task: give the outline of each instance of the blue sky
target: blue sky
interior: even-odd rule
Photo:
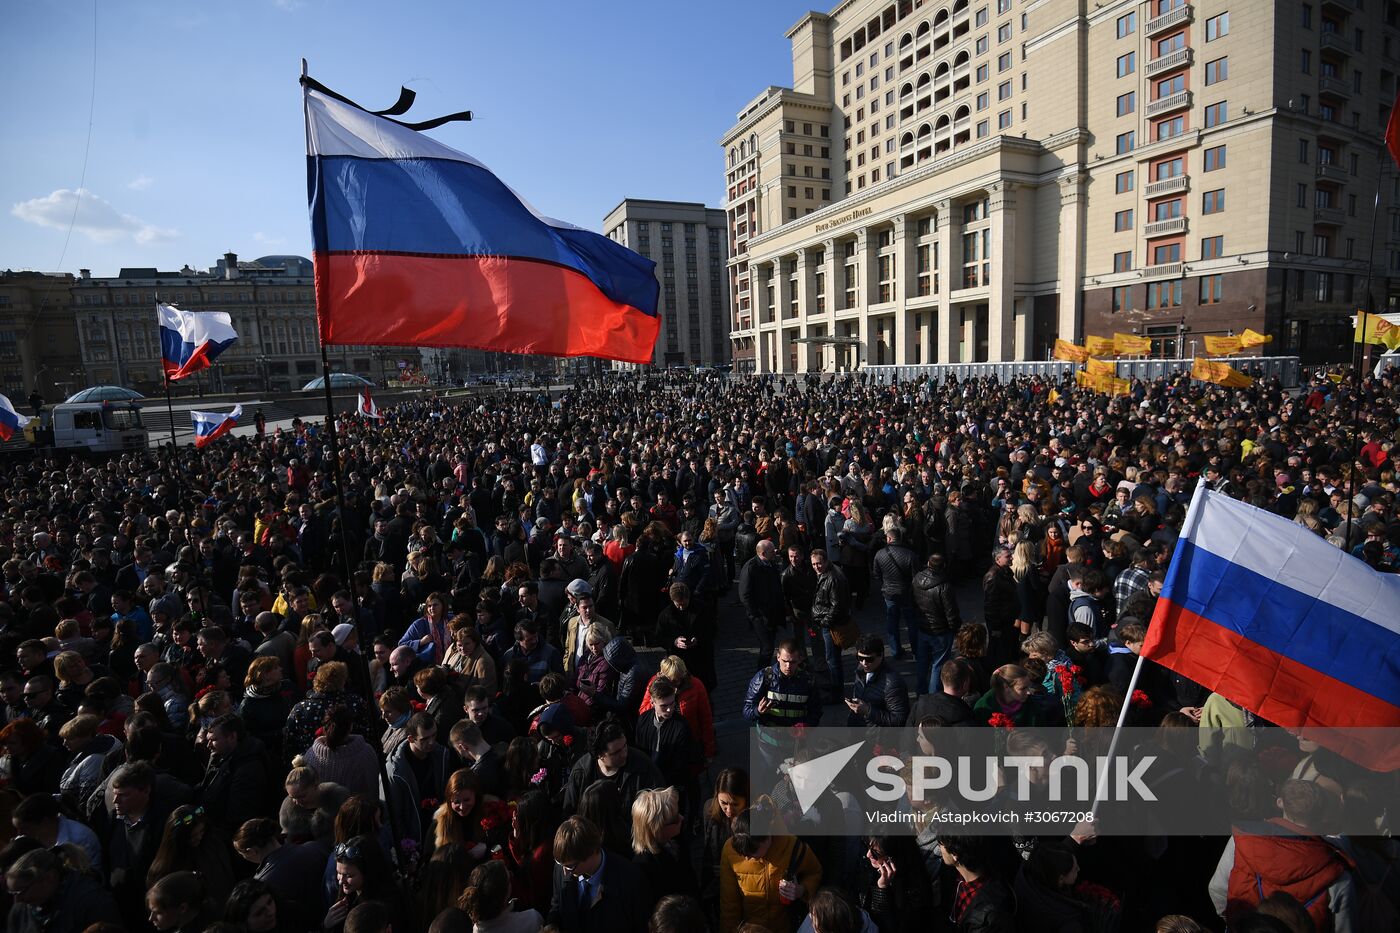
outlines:
[[[209,267],[228,249],[246,258],[278,253],[309,254],[299,59],[307,57],[313,77],[373,110],[389,106],[403,83],[419,93],[410,120],[472,108],[478,120],[431,130],[433,136],[482,160],[546,214],[595,229],[623,196],[703,201],[717,207],[724,191],[719,137],[745,103],[768,85],[791,83],[790,45],[783,34],[811,6],[790,0],[641,0],[500,2],[370,2],[366,0],[98,1],[96,16],[96,93],[86,177],[82,166],[93,86],[93,0],[26,0],[6,5],[5,28],[0,31],[0,110],[6,130],[0,145],[0,268],[115,274],[120,266]]]

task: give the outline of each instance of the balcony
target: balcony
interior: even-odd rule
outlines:
[[[1332,14],[1344,17],[1350,15],[1354,10],[1356,5],[1354,0],[1323,0],[1322,5],[1323,10]]]
[[[1180,277],[1183,272],[1183,263],[1177,262],[1145,267],[1142,271],[1143,277],[1149,279],[1171,278]]]
[[[1328,94],[1347,99],[1351,97],[1351,91],[1345,81],[1335,77],[1324,76],[1319,79],[1319,92],[1322,94]]]
[[[1346,215],[1342,208],[1317,206],[1315,210],[1315,224],[1339,227],[1345,225]]]
[[[1149,199],[1187,191],[1189,187],[1189,176],[1185,174],[1147,184],[1144,190],[1145,196]]]
[[[1149,37],[1158,33],[1191,21],[1193,14],[1193,8],[1189,3],[1146,22],[1145,34]]]
[[[1151,77],[1177,69],[1190,66],[1193,59],[1193,50],[1189,48],[1183,48],[1148,62],[1144,69],[1145,76]]]
[[[1152,118],[1176,110],[1190,107],[1192,100],[1192,91],[1184,90],[1157,100],[1149,102],[1146,107],[1146,116]]]
[[[1339,32],[1333,31],[1323,31],[1320,38],[1320,44],[1323,51],[1334,51],[1348,57],[1351,53],[1351,46]]]
[[[1185,217],[1178,217],[1166,220],[1149,223],[1144,227],[1144,235],[1148,238],[1179,234],[1187,231],[1187,221]]]
[[[1321,181],[1334,182],[1339,184],[1347,182],[1348,175],[1338,164],[1331,162],[1318,163],[1316,170],[1316,178]]]

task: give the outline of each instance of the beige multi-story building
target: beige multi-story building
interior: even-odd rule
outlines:
[[[295,391],[322,372],[315,308],[312,262],[301,256],[266,256],[248,263],[229,252],[210,269],[201,273],[187,266],[178,272],[164,272],[151,268],[122,268],[114,278],[93,278],[85,269],[71,285],[71,319],[76,325],[89,384],[121,384],[148,393],[161,391],[162,379],[155,304],[158,299],[189,311],[228,311],[240,340],[219,357],[218,365],[194,377],[206,391]],[[393,376],[399,359],[409,359],[418,366],[418,353],[410,348],[331,347],[329,355],[333,371],[355,373],[377,380]]]
[[[37,389],[48,403],[63,399],[86,384],[79,350],[77,334],[69,308],[70,292],[75,280],[72,274],[6,271],[0,274],[0,392],[6,393],[18,410],[27,411],[29,395]]]
[[[605,217],[602,228],[606,236],[656,262],[656,274],[660,287],[661,329],[656,342],[653,363],[658,366],[681,364],[715,366],[730,362],[730,312],[724,273],[727,255],[726,212],[696,203],[626,198]]]
[[[793,87],[770,87],[747,105],[724,137],[735,368],[768,372],[827,370],[865,365],[1045,359],[1055,340],[1121,332],[1149,336],[1156,355],[1174,357],[1200,352],[1199,337],[1253,328],[1276,336],[1268,350],[1315,360],[1348,357],[1351,313],[1373,293],[1375,307],[1395,309],[1400,301],[1400,181],[1381,143],[1400,72],[1400,4],[1375,0],[1188,2],[1176,0],[848,0],[827,13],[809,12],[792,29]],[[1380,191],[1372,262],[1372,203]]]

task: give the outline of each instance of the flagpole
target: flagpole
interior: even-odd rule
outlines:
[[[332,376],[327,347],[322,329],[318,326],[318,340],[321,352],[326,413],[327,446],[331,460],[336,492],[342,557],[346,576],[345,585],[350,591],[357,610],[354,624],[361,650],[357,652],[370,716],[371,730],[378,733],[382,718],[372,714],[377,707],[367,659],[363,649],[365,645],[364,630],[360,619],[358,593],[346,527],[349,515],[344,493],[332,395]],[[399,868],[405,874],[408,869],[408,860],[401,843],[403,839],[395,807],[393,788],[387,769],[386,757],[380,749],[376,749],[379,774]],[[304,79],[309,77],[307,60],[303,57],[301,64],[304,113],[308,154],[311,148],[308,89]]]
[[[175,452],[174,456],[178,459],[178,447],[173,410],[169,373],[166,368],[162,353],[162,370],[165,395],[167,403],[167,410],[170,421],[171,444]],[[160,319],[159,314],[159,294],[157,290],[156,300],[158,324]]]

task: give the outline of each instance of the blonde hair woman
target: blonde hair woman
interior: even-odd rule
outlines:
[[[1023,636],[1029,635],[1033,629],[1043,621],[1045,615],[1047,587],[1039,567],[1039,550],[1034,542],[1025,540],[1017,542],[1013,552],[1011,571],[1016,583],[1019,606],[1016,621],[1017,631]]]
[[[632,845],[635,856],[633,862],[648,880],[651,895],[658,898],[673,894],[698,896],[698,885],[687,858],[682,858],[675,841],[683,829],[684,818],[680,811],[678,791],[673,787],[641,791],[632,804]]]

